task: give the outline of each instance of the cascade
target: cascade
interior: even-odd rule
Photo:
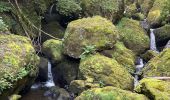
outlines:
[[[53,5],[51,6],[49,11],[49,15],[52,16],[52,11],[55,4],[51,4]]]
[[[139,58],[138,57],[136,68],[135,76],[134,83],[134,87],[136,87],[139,82],[139,76],[138,76],[140,72],[144,66],[143,59]]]
[[[156,42],[155,38],[154,29],[150,29],[150,50],[157,51]]]
[[[48,79],[45,85],[46,87],[50,87],[55,86],[55,83],[54,83],[51,69],[51,64],[52,63],[48,62]]]

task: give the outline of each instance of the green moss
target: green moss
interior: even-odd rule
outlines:
[[[135,91],[139,93],[143,93],[147,96],[152,100],[169,100],[170,98],[170,82],[163,81],[155,79],[149,78],[144,78],[146,79],[142,79],[139,84],[135,89]]]
[[[120,33],[121,42],[122,40],[123,42],[127,48],[131,49],[133,51],[137,54],[144,52],[145,50],[149,48],[149,38],[146,33],[140,25],[139,22],[131,19],[125,18],[124,18],[118,23],[117,28],[119,29]]]
[[[33,48],[29,39],[25,37],[14,35],[7,35],[1,34],[0,37],[0,63],[1,61],[0,66],[0,92],[1,92],[8,89],[13,88],[16,86],[16,82],[20,79],[21,79],[26,76],[30,75],[30,72],[31,74],[33,69],[35,73],[36,74],[38,71],[36,67],[37,62],[38,64],[39,59],[35,54],[34,48]],[[35,77],[35,75],[34,76],[31,77]]]
[[[94,45],[96,50],[102,50],[106,48],[111,48],[116,42],[118,36],[118,32],[116,28],[111,22],[106,19],[99,16],[95,16],[95,17],[90,18],[85,18],[70,22],[66,30],[66,32],[64,38],[64,53],[75,58],[79,58],[82,53],[84,52],[83,47],[84,49],[86,45],[87,46]]]
[[[63,59],[63,56],[62,51],[63,53],[62,48],[63,50],[62,45],[62,41],[51,39],[49,40],[47,40],[47,41],[43,43],[43,53],[52,60],[52,62],[58,63],[59,62]]]
[[[77,4],[76,0],[58,0],[56,5],[56,9],[61,15],[70,16],[73,14],[77,14],[78,15],[82,9],[78,3]]]
[[[169,62],[170,56],[170,49],[168,48],[166,49],[164,49],[160,54],[149,61],[143,70],[143,75],[146,76],[170,76],[170,70],[169,65],[170,67],[170,60]]]
[[[4,22],[0,16],[0,33],[7,31],[8,31],[8,27]]]
[[[78,97],[74,100],[148,100],[148,98],[143,95],[135,93],[133,93],[129,91],[121,90],[121,89],[109,86],[109,87],[100,88],[96,88],[85,91]]]
[[[153,58],[157,56],[158,54],[158,52],[152,50],[148,50],[148,51],[140,56],[146,61],[148,61]]]
[[[85,77],[87,81],[90,80],[90,81],[95,83],[95,82],[99,84],[102,82],[104,86],[107,85],[105,86],[109,85],[125,89],[131,89],[133,84],[133,79],[132,77],[124,67],[119,64],[116,60],[109,58],[106,57],[98,54],[94,55],[91,55],[86,58],[81,60],[79,68],[80,68],[80,71],[84,77]]]

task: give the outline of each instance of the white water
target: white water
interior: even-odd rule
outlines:
[[[144,66],[143,59],[139,58],[137,62],[139,63],[136,65],[136,69],[134,83],[134,87],[136,87],[138,85],[139,81],[139,76],[138,76],[140,72]]]
[[[51,71],[51,67],[52,67],[50,62],[48,60],[48,80],[46,82],[36,83],[32,85],[31,89],[37,89],[43,87],[51,87],[55,86],[55,84],[53,80],[52,72]]]
[[[150,50],[157,51],[156,42],[155,38],[154,29],[150,29]]]
[[[48,79],[45,85],[46,87],[50,87],[55,86],[55,83],[54,83],[52,74],[51,69],[51,64],[52,63],[48,62]]]
[[[52,4],[51,8],[50,6],[50,10],[49,13],[51,17],[52,15],[52,11],[55,4]]]

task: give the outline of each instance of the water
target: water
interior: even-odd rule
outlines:
[[[139,74],[141,70],[142,70],[144,66],[143,59],[139,58],[138,57],[137,62],[136,69],[134,83],[134,87],[136,87],[138,85],[139,81]]]
[[[49,13],[51,17],[52,15],[53,8],[55,4],[52,4],[51,8],[50,6],[50,10]]]
[[[156,42],[155,38],[154,29],[150,29],[150,50],[157,51]]]
[[[42,82],[36,83],[32,85],[31,89],[36,89],[46,87],[50,88],[51,87],[55,86],[55,84],[53,80],[53,75],[52,74],[51,67],[52,67],[50,62],[48,60],[48,80],[46,82]]]

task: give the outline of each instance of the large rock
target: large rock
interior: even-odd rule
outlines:
[[[145,61],[147,62],[151,59],[155,57],[159,54],[159,52],[151,50],[148,50],[148,51],[141,55],[141,56],[144,60]]]
[[[163,46],[170,40],[170,25],[166,24],[166,25],[161,27],[154,30],[155,38],[156,36],[156,41],[158,45]]]
[[[94,55],[90,55],[86,58],[81,60],[79,68],[80,69],[80,73],[85,77],[87,81],[95,83],[102,84],[103,86],[107,86],[109,85],[117,87],[124,89],[132,89],[133,87],[133,80],[132,76],[128,73],[128,71],[115,60],[98,54]]]
[[[80,4],[82,8],[83,15],[87,16],[91,16],[98,15],[102,16],[112,21],[113,22],[115,22],[122,17],[124,9],[124,0],[117,0],[119,1],[115,0],[79,0]]]
[[[147,96],[151,99],[149,100],[169,100],[170,98],[170,82],[163,81],[155,79],[149,78],[144,78],[146,79],[142,79],[139,83],[139,84],[135,89],[136,92],[145,94]]]
[[[121,90],[121,89],[109,86],[108,87],[100,88],[95,88],[85,91],[79,96],[74,100],[150,100],[147,97],[141,94],[133,93],[129,91]]]
[[[130,49],[136,53],[137,54],[144,52],[145,50],[149,48],[149,38],[143,28],[141,27],[139,22],[131,19],[126,18],[122,18],[122,19],[117,26],[118,30],[119,28],[120,33],[121,41],[123,41],[126,47]]]
[[[170,48],[166,48],[168,49],[165,49],[157,56],[151,59],[145,66],[143,70],[143,75],[144,77],[148,77],[149,75],[149,77],[156,76],[166,76],[170,77],[170,66],[169,68],[170,64]]]
[[[103,18],[99,16],[95,16],[95,17],[90,18],[85,18],[70,22],[66,30],[66,32],[64,38],[64,43],[63,41],[64,47],[64,53],[74,58],[80,58],[80,56],[84,51],[85,47],[90,46],[94,46],[96,50],[101,50],[109,48],[112,48],[115,43],[116,43],[118,32],[115,26],[109,21],[104,18]]]
[[[17,94],[22,89],[26,86],[30,86],[36,77],[37,75],[38,69],[37,65],[39,62],[39,58],[35,53],[35,51],[32,45],[31,46],[31,42],[28,38],[20,36],[14,35],[6,35],[0,34],[0,98],[7,97],[13,94]]]
[[[127,69],[130,73],[134,73],[135,71],[135,54],[130,50],[126,48],[122,42],[117,42],[114,46],[112,50],[105,50],[100,53],[106,56],[114,59],[120,64]]]
[[[166,6],[164,5],[168,4],[169,0],[155,0],[155,1],[152,8],[150,10],[148,14],[147,19],[151,26],[153,27],[157,27],[161,25],[162,25],[162,21],[165,21],[167,19],[163,17],[166,16],[167,16],[167,11],[165,10],[166,8]]]
[[[53,63],[58,63],[62,61],[64,57],[62,53],[63,52],[62,41],[53,39],[52,39],[45,41],[43,44],[43,49],[42,50],[46,57],[48,57],[51,61]]]

